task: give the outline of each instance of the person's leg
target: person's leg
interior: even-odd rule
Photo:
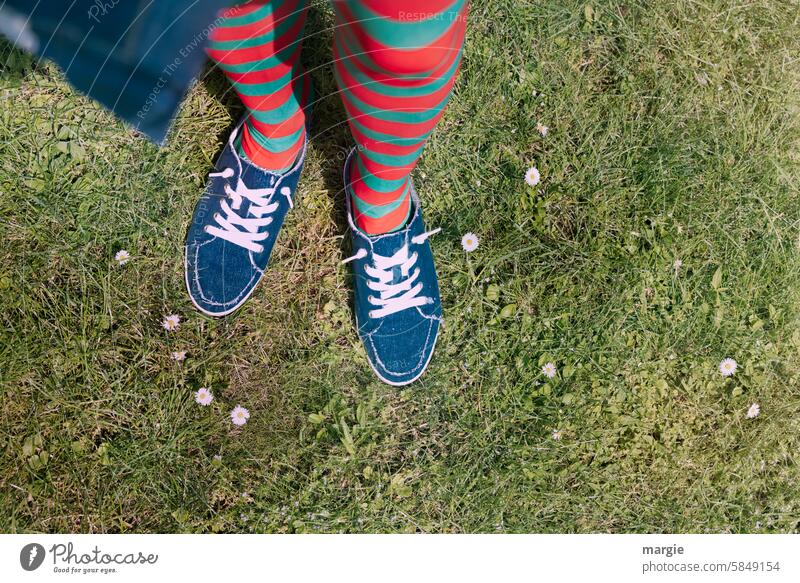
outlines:
[[[257,166],[276,172],[284,171],[292,166],[304,142],[305,134],[305,118],[303,107],[308,103],[310,86],[308,76],[304,74],[299,59],[307,10],[307,0],[252,0],[221,12],[222,21],[211,33],[208,54],[224,72],[248,110],[248,115],[237,144],[238,151]]]
[[[466,22],[466,0],[333,0],[336,17],[334,49],[335,70],[352,133],[359,147],[357,157],[351,168],[350,182],[353,192],[354,213],[357,226],[367,234],[387,233],[401,228],[408,219],[411,205],[409,177],[418,160],[427,138],[438,121],[449,98],[460,63]]]
[[[449,98],[460,62],[466,22],[466,0],[334,0],[337,27],[335,34],[335,71],[353,135],[358,145],[345,160],[344,179],[353,255],[343,261],[351,265],[355,319],[369,364],[381,381],[400,387],[421,377],[431,360],[442,321],[442,305],[429,237],[439,229],[426,230],[421,205],[410,175]]]
[[[230,135],[209,176],[205,191],[195,207],[185,245],[185,279],[190,298],[198,309],[209,316],[224,316],[239,308],[248,299],[263,276],[286,216],[291,208],[304,164],[308,140],[305,129],[306,116],[303,110],[310,100],[310,83],[298,62],[308,0],[253,0],[223,12],[219,26],[213,30],[209,53],[228,77],[247,108],[246,114]]]

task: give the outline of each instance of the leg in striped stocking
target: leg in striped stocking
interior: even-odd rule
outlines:
[[[460,64],[467,14],[466,0],[333,0],[336,22],[334,49],[335,70],[352,133],[359,146],[357,160],[352,164],[350,179],[353,192],[354,213],[357,226],[368,234],[387,233],[401,228],[407,221],[411,207],[409,177],[423,149],[426,140],[440,118],[447,102]]]

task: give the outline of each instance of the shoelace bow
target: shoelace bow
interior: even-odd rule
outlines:
[[[233,202],[230,206],[226,200],[221,200],[221,208],[224,214],[215,213],[214,219],[219,226],[205,226],[205,232],[257,253],[263,252],[263,246],[257,243],[266,239],[270,233],[259,231],[264,227],[268,225],[273,221],[273,217],[265,216],[274,212],[279,206],[278,202],[269,203],[269,198],[274,194],[275,188],[253,189],[247,187],[239,177],[235,189],[231,187],[229,183],[225,185],[224,191]],[[248,209],[248,213],[256,218],[247,218],[240,216],[237,212],[245,199],[251,203]],[[208,177],[216,177],[229,178],[234,175],[234,169],[226,168],[221,172],[211,172]],[[284,186],[280,189],[279,193],[287,198],[291,209],[293,205],[290,188]]]
[[[362,248],[354,255],[342,261],[344,263],[363,258],[370,254],[372,265],[365,264],[364,268],[368,276],[367,285],[371,290],[380,293],[377,297],[373,295],[368,296],[368,301],[379,308],[368,311],[370,318],[380,318],[410,308],[428,304],[433,302],[432,298],[420,294],[424,285],[420,282],[415,283],[420,271],[419,267],[414,268],[418,255],[416,251],[410,254],[407,243],[389,258]],[[423,243],[431,236],[439,232],[441,228],[436,228],[411,238],[411,243],[418,245]],[[399,281],[392,283],[394,277],[393,272],[395,267],[399,267],[401,276]]]

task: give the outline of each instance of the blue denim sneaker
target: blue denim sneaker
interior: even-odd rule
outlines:
[[[351,194],[349,182],[349,168],[355,155],[353,149],[345,162],[344,175],[348,223],[351,229],[353,256],[343,261],[352,265],[354,280],[354,307],[358,333],[364,344],[368,360],[373,370],[383,382],[396,386],[408,385],[422,375],[432,357],[442,319],[441,301],[429,238],[441,229],[425,231],[418,197],[412,182],[411,189],[412,210],[407,224],[403,229],[383,235],[368,235],[358,229],[352,217]]]
[[[262,277],[278,234],[288,211],[293,207],[293,199],[305,159],[308,140],[307,135],[298,158],[292,168],[284,174],[278,174],[259,168],[237,154],[235,140],[242,126],[244,117],[231,135],[216,164],[216,172],[210,173],[206,189],[195,208],[185,247],[185,279],[190,298],[199,311],[212,316],[223,316],[236,310],[247,300]]]

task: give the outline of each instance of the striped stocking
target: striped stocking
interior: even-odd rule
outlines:
[[[305,131],[305,116],[302,108],[309,100],[310,83],[299,62],[299,58],[307,9],[307,0],[252,0],[221,12],[222,22],[211,34],[208,54],[224,72],[248,110],[248,115],[237,145],[239,152],[259,167],[277,172],[288,170],[294,162],[304,141]]]
[[[449,98],[460,63],[467,15],[466,0],[333,0],[336,19],[334,50],[335,72],[354,138],[359,147],[356,163],[352,166],[350,180],[353,192],[354,216],[358,227],[368,234],[386,233],[401,228],[408,218],[411,206],[409,177]]]

